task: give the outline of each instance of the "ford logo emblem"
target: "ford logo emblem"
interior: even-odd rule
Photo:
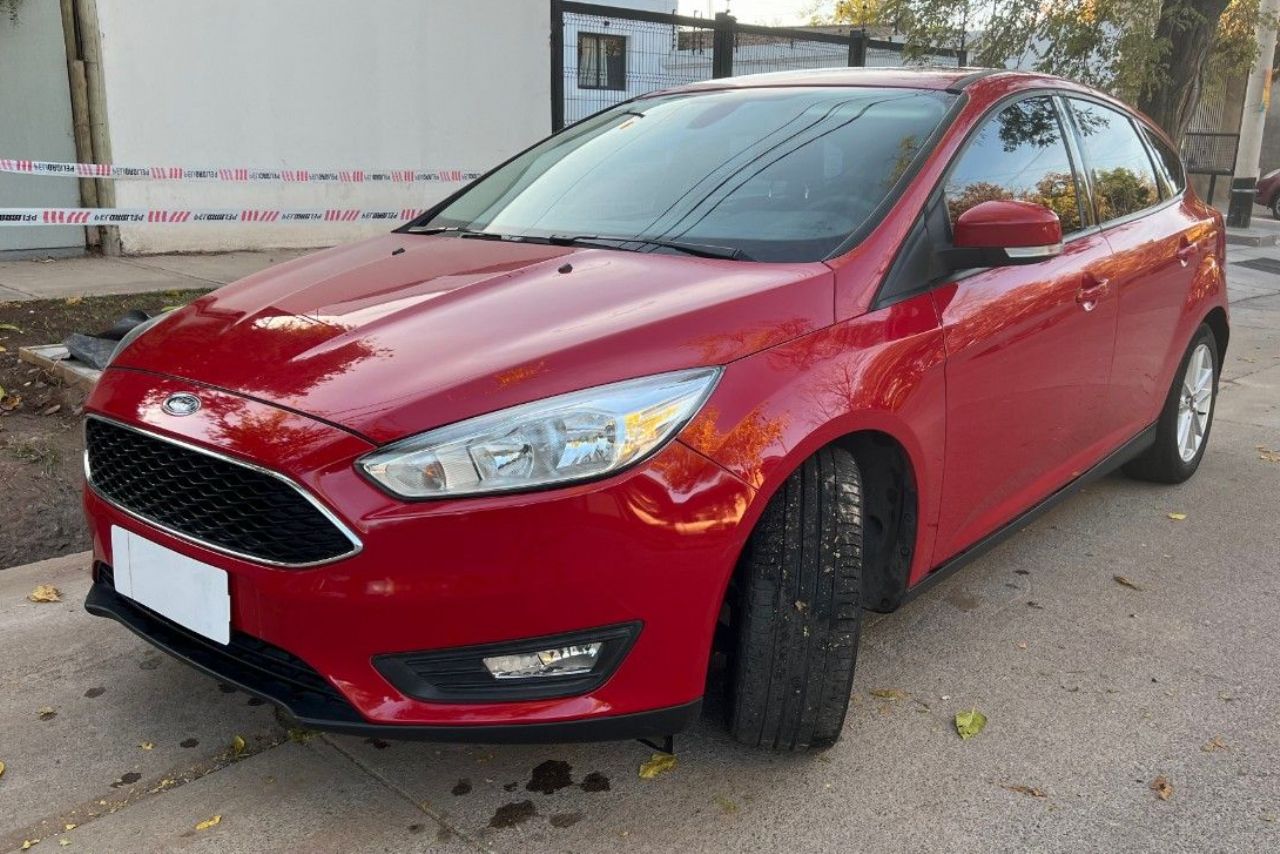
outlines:
[[[201,403],[198,397],[189,393],[177,393],[169,396],[161,406],[166,413],[176,416],[188,416],[200,409]]]

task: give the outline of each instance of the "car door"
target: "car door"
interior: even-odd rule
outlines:
[[[1032,201],[1057,211],[1063,227],[1064,247],[1060,256],[1034,264],[969,271],[933,291],[947,349],[946,438],[943,494],[934,559],[936,564],[974,544],[1072,479],[1098,459],[1105,432],[1100,416],[1109,386],[1117,314],[1115,294],[1109,286],[1111,250],[1093,223],[1084,186],[1075,166],[1062,116],[1053,97],[1036,95],[1001,108],[980,126],[952,165],[943,187],[950,221],[975,204],[996,198]]]
[[[1188,342],[1174,339],[1180,315],[1201,262],[1209,253],[1214,236],[1213,222],[1203,217],[1184,195],[1185,183],[1179,159],[1162,139],[1119,110],[1095,101],[1073,97],[1064,99],[1078,138],[1099,224],[1116,260],[1111,280],[1118,302],[1118,322],[1112,386],[1103,415],[1118,441],[1134,436],[1156,419],[1169,386],[1168,366],[1176,363]],[[1154,159],[1149,145],[1158,145]]]

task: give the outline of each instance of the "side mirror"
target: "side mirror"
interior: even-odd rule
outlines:
[[[954,222],[952,247],[943,250],[943,257],[952,269],[991,267],[1036,263],[1061,254],[1063,248],[1061,226],[1058,215],[1046,207],[1034,203],[1012,200],[990,200],[976,205],[963,212]]]

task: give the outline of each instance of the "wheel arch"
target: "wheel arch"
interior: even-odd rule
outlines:
[[[1217,351],[1219,370],[1224,363],[1230,332],[1226,311],[1222,306],[1216,306],[1204,316],[1203,323],[1209,326],[1214,336]]]
[[[878,612],[888,612],[897,608],[904,599],[916,558],[928,548],[921,538],[920,520],[927,502],[921,490],[921,467],[910,449],[915,446],[914,435],[905,439],[888,424],[877,423],[873,426],[862,424],[846,431],[813,436],[789,456],[785,464],[775,467],[757,494],[753,516],[748,523],[753,532],[765,507],[783,483],[809,459],[825,447],[836,446],[849,451],[857,463],[862,480],[864,523],[863,563],[863,607]],[[733,595],[742,567],[741,554],[722,593],[722,601],[727,604]]]

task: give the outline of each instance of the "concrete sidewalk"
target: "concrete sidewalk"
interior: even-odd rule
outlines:
[[[11,301],[218,287],[270,266],[317,250],[278,249],[265,251],[250,251],[215,254],[191,254],[117,257],[87,256],[70,258],[0,261],[0,301]]]

